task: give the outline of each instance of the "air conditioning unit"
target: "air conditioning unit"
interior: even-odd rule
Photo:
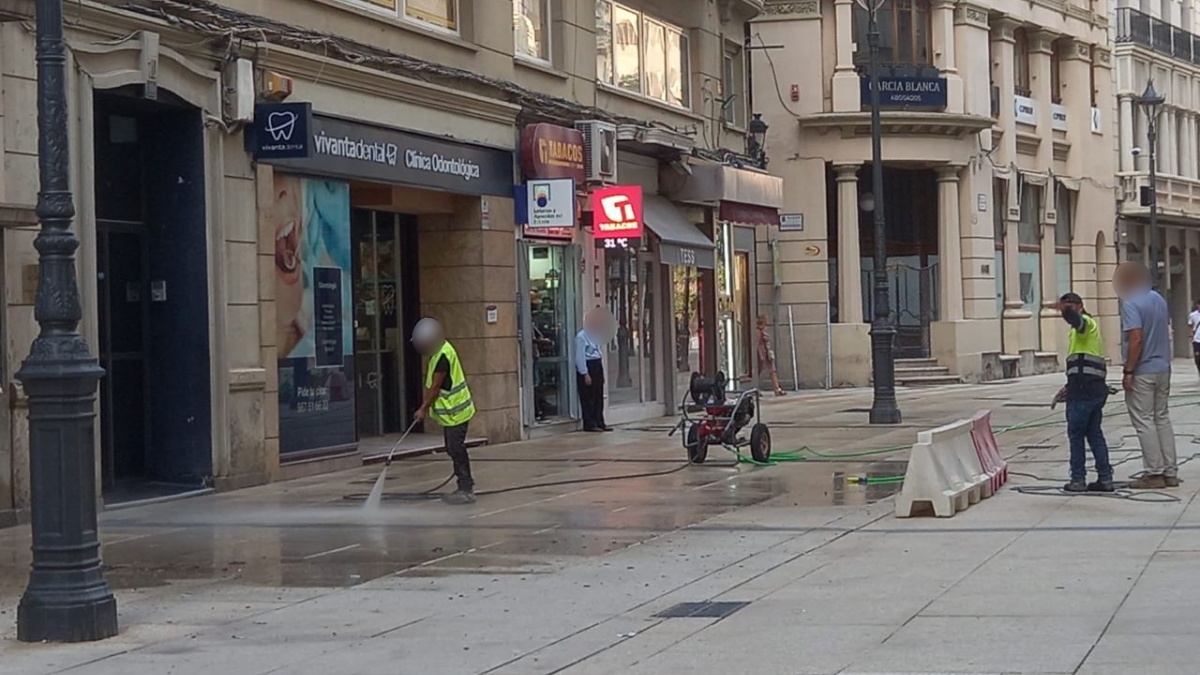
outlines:
[[[617,179],[617,126],[611,123],[595,120],[576,122],[575,128],[583,134],[585,151],[586,178],[589,183],[615,183]]]

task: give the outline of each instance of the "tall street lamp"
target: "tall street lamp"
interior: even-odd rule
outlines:
[[[1166,99],[1153,88],[1153,79],[1149,78],[1145,89],[1138,99],[1138,103],[1147,117],[1147,137],[1149,156],[1149,245],[1148,249],[1154,288],[1160,288],[1160,263],[1158,249],[1157,196],[1157,159],[1156,155],[1157,137],[1157,120]]]
[[[94,407],[97,382],[104,373],[77,329],[82,315],[75,269],[75,252],[79,245],[71,225],[75,214],[69,182],[68,122],[62,0],[36,0],[38,162],[40,186],[36,210],[42,228],[34,243],[39,253],[39,274],[34,313],[41,330],[17,375],[29,398],[32,567],[29,583],[18,607],[18,639],[22,641],[81,642],[113,637],[118,631],[116,601],[104,577],[100,559],[95,484]]]
[[[761,113],[754,113],[747,127],[747,146],[748,155],[755,159],[759,168],[765,169],[769,161],[765,150],[766,137],[770,126],[762,118]]]
[[[859,5],[869,13],[868,32],[872,155],[872,189],[875,196],[873,213],[874,235],[873,273],[874,309],[871,330],[873,385],[873,401],[869,418],[871,424],[897,424],[902,421],[895,395],[894,351],[895,329],[890,319],[889,288],[886,266],[887,254],[881,140],[882,135],[879,94],[879,68],[878,57],[880,37],[876,14],[886,0],[857,0]]]

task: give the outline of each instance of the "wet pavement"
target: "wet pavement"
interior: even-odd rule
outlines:
[[[854,485],[853,476],[891,477],[905,472],[905,449],[852,458],[822,457],[911,444],[918,432],[990,407],[997,428],[1046,416],[1049,409],[1029,406],[1049,399],[1058,377],[991,385],[951,386],[900,392],[906,423],[885,430],[865,424],[870,390],[809,392],[764,402],[764,420],[770,424],[775,452],[812,448],[806,460],[765,467],[736,463],[734,455],[712,448],[707,464],[687,467],[679,438],[665,436],[674,421],[662,420],[607,434],[579,434],[472,450],[480,501],[469,507],[449,506],[424,494],[446,480],[450,463],[441,455],[400,460],[389,468],[385,499],[379,510],[365,510],[362,501],[382,469],[377,466],[235,492],[102,513],[103,557],[120,602],[125,638],[141,646],[192,632],[196,626],[236,622],[338,592],[379,588],[379,584],[448,583],[456,588],[487,578],[489,587],[505,580],[560,579],[582,565],[605,565],[618,554],[638,557],[681,537],[732,538],[735,550],[740,543],[803,534],[807,528],[866,513],[887,513],[888,505],[869,507],[899,490],[900,483]],[[29,565],[27,528],[0,529],[0,638],[11,639],[14,610]],[[1032,454],[1055,451],[1059,429],[1031,429],[1006,436],[1005,447]],[[764,507],[772,514],[773,522],[745,521]],[[698,557],[715,561],[737,553],[723,550]],[[25,649],[0,639],[0,660],[8,651]],[[31,667],[28,673],[57,672],[53,667]],[[256,667],[229,672],[270,672]],[[67,661],[85,663],[78,654]],[[469,672],[453,669],[422,672]]]

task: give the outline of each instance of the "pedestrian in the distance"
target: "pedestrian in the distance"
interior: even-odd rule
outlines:
[[[1200,300],[1195,300],[1193,307],[1193,311],[1189,314],[1188,323],[1191,335],[1193,354],[1198,373],[1200,373]]]
[[[1145,474],[1129,483],[1135,489],[1159,489],[1178,486],[1176,449],[1173,428],[1169,414],[1169,400],[1172,356],[1168,306],[1164,298],[1153,289],[1150,270],[1138,262],[1125,262],[1118,266],[1113,280],[1114,288],[1122,302],[1121,311],[1124,365],[1122,383],[1130,419],[1139,439]]]
[[[425,395],[421,405],[414,415],[419,422],[429,418],[442,426],[446,452],[452,461],[457,484],[457,491],[444,497],[447,503],[463,505],[475,503],[474,484],[466,441],[469,423],[476,411],[457,352],[445,338],[440,324],[432,318],[422,318],[413,329],[412,342],[418,352],[429,360],[425,381]]]
[[[604,396],[605,374],[603,365],[602,338],[604,316],[598,311],[594,309],[585,314],[583,327],[576,336],[575,362],[580,400],[583,432],[602,432],[613,430],[606,423],[604,413]]]
[[[766,315],[760,314],[757,318],[757,350],[759,371],[768,373],[776,396],[784,396],[786,393],[780,384],[776,364],[774,351],[771,346],[770,339],[767,328],[768,321]]]
[[[1103,412],[1109,395],[1104,347],[1098,323],[1087,313],[1080,295],[1070,292],[1061,296],[1058,307],[1064,320],[1070,325],[1066,363],[1067,384],[1059,390],[1056,400],[1065,401],[1070,455],[1070,481],[1062,488],[1068,492],[1114,492],[1113,471],[1109,458],[1109,451],[1102,428]],[[1091,449],[1095,462],[1098,480],[1090,484],[1086,482],[1086,463],[1085,442]]]

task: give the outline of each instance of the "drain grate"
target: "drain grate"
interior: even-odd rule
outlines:
[[[713,618],[718,619],[726,617],[751,604],[747,601],[729,601],[719,602],[706,601],[702,602],[685,602],[674,605],[654,615],[658,618]]]
[[[868,408],[849,408],[847,409],[839,410],[838,413],[870,413],[872,409]]]

